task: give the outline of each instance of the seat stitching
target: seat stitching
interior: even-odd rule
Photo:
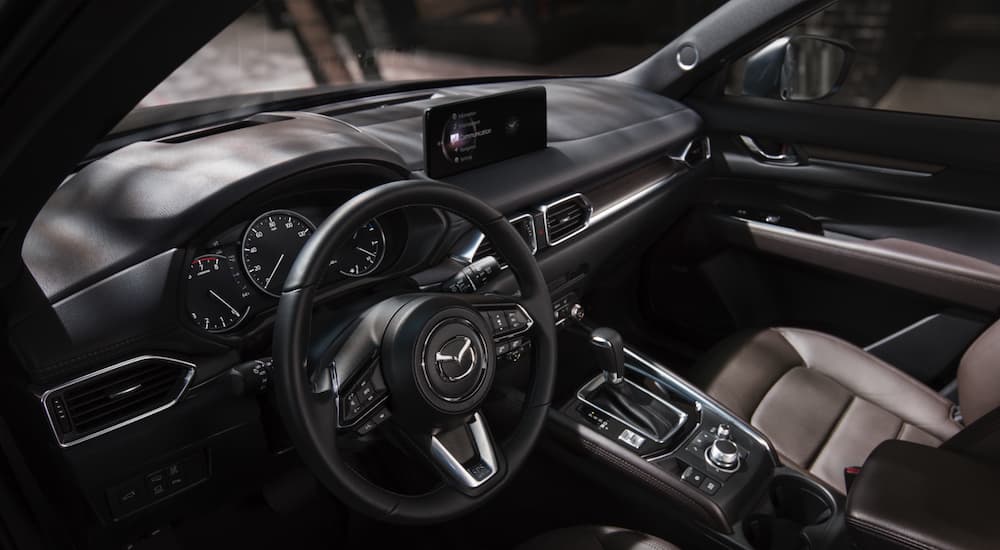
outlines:
[[[939,550],[938,546],[913,538],[895,530],[855,517],[848,517],[847,522],[862,530],[881,538],[888,539],[892,541],[901,543],[912,548],[918,548],[924,550]]]
[[[896,377],[909,386],[913,387],[931,397],[941,404],[947,404],[949,407],[954,404],[929,388],[925,385],[920,383],[894,366],[863,350],[851,344],[833,336],[822,332],[805,329],[791,329],[795,331],[806,332],[840,346],[846,345],[855,348],[881,367],[885,368]],[[778,332],[782,332],[789,329],[785,328],[777,328]],[[797,348],[789,342],[792,347],[798,352]]]
[[[811,472],[813,466],[827,444],[828,444],[834,433],[841,425],[846,416],[846,412],[858,397],[852,393],[846,404],[842,409],[837,417],[837,419],[832,427],[821,442],[805,469]]]
[[[774,381],[754,407],[747,421],[753,424],[753,418],[760,406],[768,397],[781,380],[796,368],[807,368],[804,364],[800,365],[794,365],[786,371]]]
[[[793,363],[788,369],[775,380],[761,398],[756,404],[750,414],[750,417],[746,420],[753,426],[752,418],[760,406],[778,383],[782,379],[790,372],[796,368],[801,367],[806,367],[805,360],[801,355],[798,350],[779,329],[768,329],[777,334],[795,354],[799,358],[801,365]]]
[[[869,358],[872,362],[890,373],[896,378],[906,385],[913,388],[929,397],[939,405],[946,406],[947,410],[944,415],[946,423],[950,423],[960,430],[964,427],[950,416],[950,411],[954,404],[932,390],[901,371],[892,365],[851,344],[833,336],[822,332],[802,329],[775,328],[784,336],[783,331],[790,330],[810,334],[839,346],[845,346],[853,347]],[[875,405],[898,417],[905,422],[906,418],[891,411],[884,406],[873,401],[869,400]],[[912,423],[916,426],[929,432],[936,432],[937,430],[930,426],[923,426],[919,424]],[[836,378],[814,369],[814,371],[824,375],[843,386]],[[853,394],[857,394],[854,391],[844,387]],[[812,368],[807,363],[806,368]],[[792,347],[798,352],[794,345]]]

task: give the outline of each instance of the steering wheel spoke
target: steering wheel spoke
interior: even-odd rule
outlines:
[[[433,435],[429,439],[427,454],[432,463],[450,485],[464,493],[474,493],[495,478],[500,472],[503,465],[502,454],[494,442],[491,432],[482,413],[477,410],[464,423],[450,430]]]

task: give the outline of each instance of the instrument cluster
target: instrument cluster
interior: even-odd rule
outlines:
[[[317,228],[311,218],[296,210],[281,209],[268,211],[220,236],[200,253],[196,253],[185,268],[185,314],[194,326],[207,333],[225,333],[238,327],[256,311],[266,310],[275,306],[291,267],[302,248]],[[357,229],[350,241],[342,246],[331,262],[327,280],[343,280],[368,276],[377,272],[384,266],[390,243],[382,221],[373,219]]]

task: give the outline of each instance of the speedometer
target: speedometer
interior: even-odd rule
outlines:
[[[305,243],[315,230],[314,225],[302,215],[288,210],[275,210],[261,215],[250,224],[243,237],[241,255],[244,267],[252,283],[263,292],[275,297],[279,296],[285,280],[295,259]]]

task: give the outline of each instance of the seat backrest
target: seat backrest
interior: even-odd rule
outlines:
[[[965,424],[968,425],[1000,406],[1000,321],[987,329],[968,349],[962,359],[958,371],[958,388],[960,405]]]

